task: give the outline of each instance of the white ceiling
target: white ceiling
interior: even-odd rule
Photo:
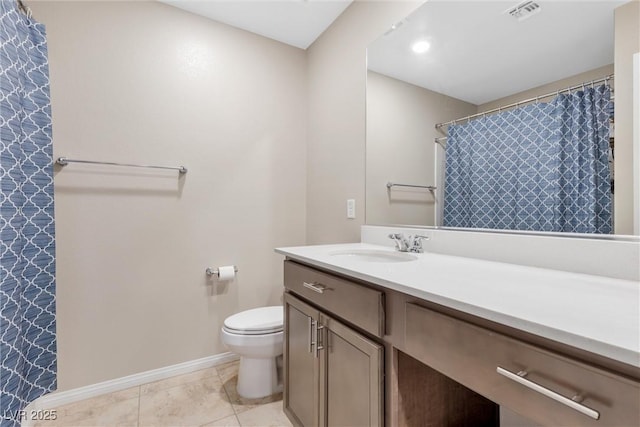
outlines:
[[[350,4],[353,0],[291,0],[287,1],[255,0],[159,0],[159,1],[196,14],[282,42],[300,48],[305,49],[313,43]]]
[[[478,105],[583,72],[613,63],[613,9],[627,1],[537,1],[543,10],[521,22],[503,12],[520,1],[452,1],[430,0],[405,20],[401,26],[372,43],[367,50],[368,69],[401,80]],[[432,46],[427,53],[419,55],[412,52],[411,46],[418,39],[428,39]]]

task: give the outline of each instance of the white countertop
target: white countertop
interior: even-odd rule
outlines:
[[[416,254],[418,260],[406,262],[366,262],[347,257],[330,255],[334,251],[371,249],[394,252],[392,248],[368,244],[345,244],[277,248],[276,252],[293,259],[407,294],[597,354],[640,368],[640,282],[574,273],[432,253]]]

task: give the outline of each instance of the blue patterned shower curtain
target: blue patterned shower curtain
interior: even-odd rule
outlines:
[[[451,125],[447,133],[443,226],[498,229],[590,233],[612,233],[612,200],[608,157],[609,149],[610,89],[606,84],[572,93],[559,95],[549,103],[537,103],[480,118],[461,125]]]
[[[22,410],[31,401],[56,388],[55,281],[55,252],[51,125],[47,49],[44,27],[18,11],[16,1],[0,0],[0,251],[0,396],[1,426],[19,426]]]

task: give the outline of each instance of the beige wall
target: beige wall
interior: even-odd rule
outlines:
[[[307,240],[309,244],[360,241],[360,227],[364,222],[365,170],[365,103],[366,81],[366,49],[369,44],[387,30],[391,25],[405,17],[421,4],[420,2],[354,2],[307,51],[309,112],[307,166]],[[355,220],[346,218],[346,199],[356,199],[357,216]]]
[[[620,234],[633,234],[634,216],[640,215],[640,212],[633,212],[634,187],[633,182],[633,120],[639,120],[637,111],[634,118],[633,103],[633,55],[640,51],[640,1],[634,0],[620,7],[615,10],[615,71],[616,76],[615,109],[615,192],[614,197],[615,209],[614,216],[615,233]]]
[[[47,25],[50,62],[54,155],[83,159],[188,166],[188,174],[179,178],[177,172],[71,165],[55,171],[59,372],[59,390],[64,390],[225,352],[219,338],[219,330],[226,316],[243,309],[279,303],[282,290],[282,258],[272,252],[276,246],[305,244],[306,59],[303,51],[154,2],[45,2],[28,2],[36,18]],[[207,266],[236,264],[239,269],[237,280],[225,286],[212,285],[203,272]]]
[[[435,185],[435,138],[443,135],[435,129],[435,124],[474,114],[478,106],[373,72],[369,71],[367,77],[366,122],[366,211],[368,224],[392,224],[435,225],[435,203],[437,194],[426,190],[397,187],[388,192],[385,184],[389,181],[421,185]]]

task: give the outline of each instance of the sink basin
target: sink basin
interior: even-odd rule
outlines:
[[[413,261],[417,259],[416,256],[408,253],[400,252],[393,252],[381,250],[369,249],[354,249],[352,250],[342,250],[329,253],[330,256],[349,258],[354,261],[383,263],[388,262],[392,263]]]

